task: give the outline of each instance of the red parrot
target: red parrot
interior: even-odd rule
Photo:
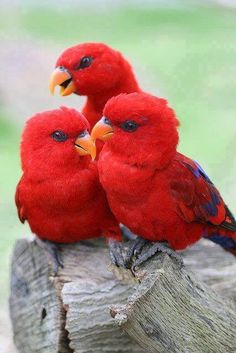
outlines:
[[[60,56],[57,61],[53,72],[50,79],[50,90],[53,95],[56,85],[61,85],[60,95],[65,96],[75,93],[75,94],[87,96],[87,100],[82,112],[90,123],[91,127],[101,118],[103,109],[107,101],[112,97],[122,93],[141,92],[129,62],[123,57],[121,53],[102,43],[84,43],[66,49]]]
[[[100,180],[107,194],[109,205],[116,218],[133,232],[146,239],[153,242],[167,242],[172,249],[177,250],[184,249],[201,238],[206,237],[236,255],[236,221],[223,200],[219,192],[198,163],[176,151],[179,138],[177,128],[179,124],[174,112],[168,105],[166,100],[143,93],[133,93],[131,94],[122,94],[109,100],[104,108],[103,117],[93,128],[91,135],[94,140],[98,138],[106,142],[99,156],[98,167]]]
[[[88,132],[89,124],[83,115],[73,109],[62,107],[59,109],[38,113],[28,121],[22,136],[21,149],[21,157],[23,174],[17,187],[15,199],[19,217],[22,223],[27,220],[33,233],[43,241],[58,243],[71,243],[91,238],[98,237],[102,235],[107,238],[121,239],[119,225],[109,209],[106,197],[98,178],[97,162],[91,160],[90,154],[95,159],[96,152],[95,145]],[[58,256],[54,254],[59,262]]]
[[[55,88],[59,84],[61,96],[66,96],[73,93],[79,95],[87,96],[86,102],[83,108],[82,112],[88,120],[91,127],[101,118],[103,109],[107,101],[112,97],[122,93],[140,92],[141,90],[138,84],[130,64],[123,56],[120,52],[110,47],[103,43],[83,43],[66,49],[59,57],[50,78],[49,89],[53,95]],[[102,141],[97,141],[96,145],[97,149],[97,157],[103,146]],[[122,234],[128,237],[132,237],[129,231],[123,227]],[[112,257],[111,245],[110,247]]]

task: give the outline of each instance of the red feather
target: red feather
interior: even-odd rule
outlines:
[[[42,239],[60,243],[69,243],[100,236],[111,237],[121,240],[119,226],[108,205],[105,193],[99,182],[96,162],[92,162],[89,156],[80,156],[74,144],[77,137],[84,131],[89,129],[89,124],[81,114],[72,109],[63,108],[38,114],[28,121],[22,137],[21,152],[23,175],[17,187],[15,200],[21,222],[27,220],[33,233]],[[56,141],[51,137],[54,131],[63,131],[68,139],[61,142]]]
[[[24,223],[26,219],[25,211],[23,206],[21,202],[20,195],[20,185],[21,181],[20,181],[17,186],[16,189],[15,198],[15,202],[17,209],[19,220],[20,218],[21,223]]]
[[[141,90],[137,82],[131,66],[121,53],[103,43],[83,43],[67,49],[61,54],[56,63],[56,67],[64,67],[70,74],[77,89],[76,94],[87,96],[87,100],[83,109],[82,112],[88,120],[91,126],[91,127],[101,118],[103,109],[107,101],[112,97],[121,93],[140,92]],[[93,61],[91,65],[85,69],[77,69],[80,59],[86,56],[92,57]]]
[[[176,202],[177,209],[181,208],[181,215],[186,221],[191,222],[196,221],[205,222],[224,227],[229,221],[227,216],[226,218],[226,206],[218,191],[208,178],[204,177],[203,173],[199,173],[198,166],[194,161],[181,154],[177,153],[173,162],[174,164],[175,172],[178,178],[170,181],[170,186],[172,194]],[[214,197],[218,202],[214,202]]]
[[[236,235],[236,224],[234,218],[225,204],[218,191],[202,169],[196,162],[176,152],[178,137],[177,129],[178,123],[174,111],[170,108],[165,100],[142,93],[135,93],[126,95],[123,94],[111,99],[105,106],[104,115],[109,123],[113,130],[113,136],[105,143],[98,162],[100,178],[103,186],[107,193],[109,203],[114,214],[119,221],[135,233],[151,241],[167,241],[173,249],[183,249],[204,237],[216,234],[235,239]],[[135,123],[135,130],[127,131],[124,127],[127,120],[132,122],[131,126]],[[104,122],[102,121],[93,129],[98,129]],[[236,248],[236,242],[232,241],[231,244]],[[225,246],[229,250],[228,245],[225,241]]]

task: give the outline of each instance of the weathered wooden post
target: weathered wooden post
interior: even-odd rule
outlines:
[[[157,353],[236,353],[236,262],[234,257],[207,241],[200,242],[185,253],[185,268],[181,269],[167,256],[156,256],[139,269],[134,278],[129,271],[121,271],[113,268],[112,272],[108,271],[109,261],[107,249],[94,243],[63,246],[62,254],[65,267],[59,273],[59,277],[52,277],[51,268],[46,255],[34,242],[22,239],[18,241],[15,247],[12,264],[10,308],[15,342],[19,353],[88,353],[92,352],[101,353]]]

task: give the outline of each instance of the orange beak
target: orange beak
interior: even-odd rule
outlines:
[[[110,122],[107,118],[104,117],[98,121],[93,128],[91,134],[92,140],[96,141],[96,139],[99,139],[103,141],[106,141],[111,138],[111,137],[114,133],[114,131]]]
[[[61,85],[60,91],[60,95],[62,96],[66,96],[76,92],[76,87],[73,80],[71,75],[68,70],[61,66],[58,66],[52,73],[49,82],[49,89],[52,95],[54,94],[55,88],[57,85]]]
[[[75,146],[81,156],[90,155],[93,161],[96,157],[96,146],[94,141],[92,140],[91,136],[87,133],[85,136],[81,137],[80,136],[77,138],[75,142]]]

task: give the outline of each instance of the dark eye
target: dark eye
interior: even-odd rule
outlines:
[[[85,130],[81,132],[78,137],[82,138],[86,136],[87,134],[88,136],[88,130]]]
[[[57,130],[59,131],[54,131],[51,135],[51,136],[55,141],[59,142],[63,142],[67,140],[68,138],[68,137],[63,131]]]
[[[82,69],[86,68],[90,66],[93,60],[93,58],[89,56],[84,56],[86,57],[81,58],[80,63],[74,68],[77,69]]]
[[[128,132],[135,132],[133,131],[137,130],[138,126],[139,126],[136,122],[131,120],[128,120],[126,121],[119,126],[125,131]]]
[[[102,119],[104,119],[104,123],[108,125],[111,125],[111,123],[109,119],[105,117]]]

